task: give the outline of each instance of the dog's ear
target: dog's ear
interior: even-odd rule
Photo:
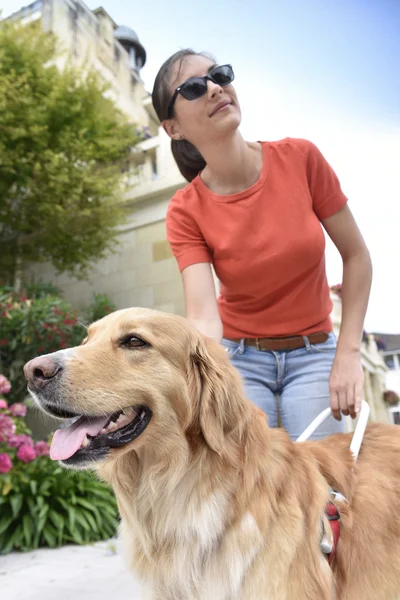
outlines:
[[[199,338],[196,342],[191,354],[192,360],[192,367],[195,373],[195,386],[197,398],[197,408],[200,428],[206,442],[211,449],[220,454],[223,447],[225,437],[240,423],[240,413],[244,410],[245,404],[240,377],[236,371],[231,365],[224,349],[211,339]]]

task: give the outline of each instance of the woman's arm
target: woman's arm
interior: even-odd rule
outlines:
[[[336,355],[332,368],[330,380],[331,407],[334,417],[340,420],[340,411],[345,415],[349,414],[354,418],[360,409],[363,395],[363,375],[360,352],[364,321],[368,303],[372,277],[372,265],[368,249],[350,210],[347,205],[338,212],[332,216],[323,220],[322,224],[340,253],[343,261],[342,304],[342,319]]]
[[[186,267],[182,272],[182,277],[185,296],[186,312],[186,318],[203,334],[214,339],[219,343],[221,342],[223,331],[222,325],[218,309],[215,286],[210,263],[198,263]]]

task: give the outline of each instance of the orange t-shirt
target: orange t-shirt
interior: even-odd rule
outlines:
[[[221,285],[218,301],[224,336],[230,338],[253,337],[276,337],[332,330],[330,315],[332,307],[325,266],[325,238],[320,222],[338,212],[347,202],[337,177],[316,146],[307,140],[287,138],[280,141],[262,143],[263,167],[259,180],[247,190],[231,195],[217,195],[207,188],[200,176],[175,194],[168,207],[166,222],[168,239],[181,271],[192,264],[206,262],[212,263]]]

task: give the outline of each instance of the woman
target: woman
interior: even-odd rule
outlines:
[[[289,138],[276,142],[250,143],[245,141],[238,130],[241,120],[239,103],[232,82],[234,77],[231,65],[218,66],[210,57],[186,49],[173,55],[161,68],[156,78],[152,98],[160,122],[171,139],[172,150],[180,171],[190,184],[176,193],[169,206],[166,223],[168,239],[182,274],[186,304],[186,316],[200,331],[225,345],[234,365],[242,373],[248,397],[267,413],[270,426],[282,425],[295,440],[317,414],[330,405],[333,415],[313,437],[317,438],[342,430],[341,413],[355,417],[361,406],[363,379],[360,357],[360,346],[372,275],[369,253],[348,206],[336,175],[317,148],[309,141]],[[342,323],[337,345],[330,318],[331,303],[325,268],[325,240],[321,223],[343,258]],[[221,287],[217,302],[211,265],[215,268]]]

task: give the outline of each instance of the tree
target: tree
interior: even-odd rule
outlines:
[[[82,72],[69,65],[61,72],[54,64],[57,57],[56,40],[52,34],[43,32],[37,24],[24,26],[3,20],[0,24],[0,277],[4,283],[15,283],[17,288],[21,270],[26,262],[51,262],[59,272],[67,272],[78,277],[84,277],[93,261],[102,258],[115,246],[116,226],[125,219],[120,201],[122,192],[121,165],[126,163],[132,146],[139,141],[136,128],[116,108],[112,101],[104,96],[106,87],[95,72]]]

